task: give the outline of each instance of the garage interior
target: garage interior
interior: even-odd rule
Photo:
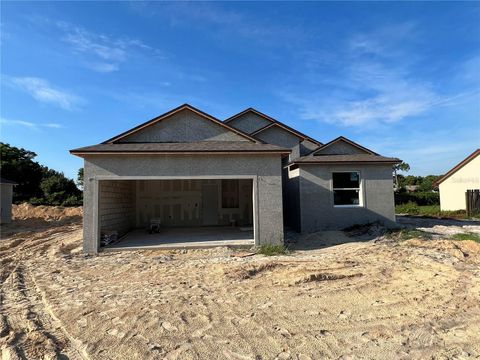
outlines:
[[[173,179],[171,180],[99,180],[99,203],[98,210],[101,247],[105,250],[111,249],[160,248],[198,247],[226,245],[241,246],[254,245],[253,179]],[[112,243],[107,242],[113,238]]]

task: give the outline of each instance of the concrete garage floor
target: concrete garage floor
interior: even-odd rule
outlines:
[[[196,227],[192,228],[164,228],[158,233],[150,234],[144,229],[133,230],[125,235],[117,242],[101,248],[105,251],[149,249],[203,248],[221,246],[236,246],[241,247],[254,245],[254,241],[253,230],[242,230],[237,227]]]

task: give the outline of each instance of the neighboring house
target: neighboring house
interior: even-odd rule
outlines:
[[[11,223],[12,211],[13,186],[18,185],[14,182],[0,177],[0,194],[1,210],[0,223],[2,224]]]
[[[478,149],[458,164],[437,181],[436,183],[439,187],[440,197],[440,201],[441,211],[466,210],[466,191],[480,189],[480,149]]]
[[[92,253],[99,251],[101,235],[115,230],[121,236],[136,228],[146,228],[153,221],[158,221],[166,228],[193,228],[206,227],[220,240],[229,228],[253,229],[252,244],[282,244],[284,240],[284,223],[302,231],[342,228],[352,224],[380,221],[388,225],[395,221],[393,195],[392,167],[399,159],[383,157],[345,138],[339,138],[325,145],[270,117],[250,108],[228,119],[223,122],[189,105],[185,104],[162,115],[97,145],[71,150],[72,154],[84,158],[84,251]]]
[[[419,190],[420,186],[421,185],[406,185],[405,188],[407,192],[414,192],[418,190]]]

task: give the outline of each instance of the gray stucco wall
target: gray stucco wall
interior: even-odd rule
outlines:
[[[119,142],[182,142],[205,141],[249,141],[248,139],[233,132],[218,124],[204,118],[188,110],[184,110],[166,119],[157,123],[124,138]]]
[[[363,150],[346,142],[340,140],[340,141],[334,143],[323,149],[321,149],[317,152],[314,153],[317,154],[321,154],[325,155],[330,154],[344,155],[353,154],[363,154],[367,153]]]
[[[227,124],[240,130],[250,134],[251,133],[271,123],[272,122],[266,119],[255,114],[255,113],[248,112],[228,122]]]
[[[96,206],[95,190],[98,185],[98,177],[107,177],[120,180],[124,177],[155,176],[177,177],[188,176],[250,176],[254,177],[257,201],[254,205],[257,221],[256,234],[259,244],[274,243],[283,243],[283,222],[282,199],[281,160],[279,155],[174,155],[133,155],[129,156],[121,155],[114,156],[110,155],[96,155],[86,157],[84,165],[84,250],[89,253],[97,252]]]
[[[114,181],[106,180],[99,183],[99,195],[100,205],[99,209],[100,223],[100,233],[112,231],[118,231],[119,236],[121,236],[130,230],[135,224],[135,181]]]
[[[286,148],[292,149],[292,153],[290,155],[290,159],[292,160],[300,156],[300,143],[301,139],[287,131],[277,126],[273,126],[255,135],[255,137],[267,143],[275,145]]]
[[[300,203],[299,188],[300,184],[299,177],[299,170],[297,169],[292,171],[286,170],[284,172],[283,182],[284,190],[284,211],[285,217],[284,219],[285,225],[291,227],[296,230],[300,232],[301,224],[301,212]]]
[[[304,156],[310,153],[319,147],[318,145],[308,140],[305,140],[300,143],[300,156]]]
[[[301,213],[301,232],[308,232],[326,230],[341,229],[352,225],[378,221],[388,226],[393,226],[395,221],[392,170],[391,165],[354,165],[300,165],[299,189]],[[333,171],[359,171],[362,183],[363,201],[363,207],[346,208],[333,206],[332,179]]]
[[[0,223],[3,224],[10,223],[12,215],[12,204],[13,188],[13,184],[0,184],[0,192],[1,212]]]

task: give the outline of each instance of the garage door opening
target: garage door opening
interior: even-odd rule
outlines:
[[[254,245],[254,200],[253,179],[219,179],[125,180],[99,180],[98,219],[100,245],[104,250],[128,248],[174,248],[219,246],[223,245],[234,246]]]

